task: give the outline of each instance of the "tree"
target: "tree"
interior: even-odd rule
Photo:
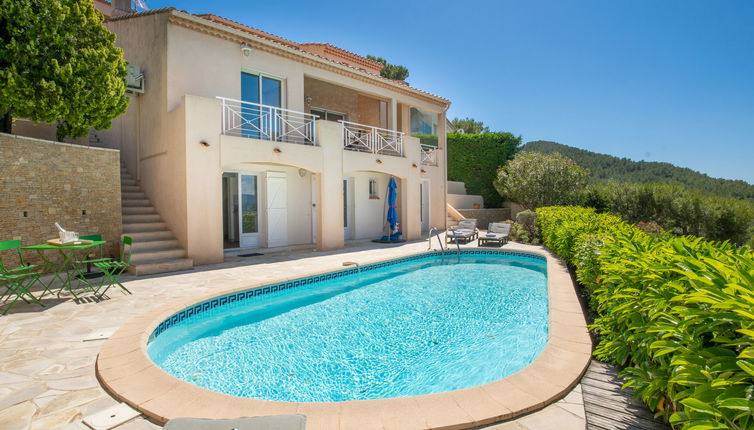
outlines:
[[[110,127],[112,119],[125,112],[129,102],[125,92],[126,63],[120,49],[114,46],[115,36],[103,26],[103,16],[95,8],[91,0],[0,0],[0,114],[4,119],[0,124],[0,131],[10,132],[11,118],[15,116],[38,122],[57,123],[57,139],[62,140],[65,136],[80,137],[86,135],[90,127],[105,129]]]
[[[530,210],[543,206],[568,204],[575,193],[587,185],[589,178],[589,171],[577,165],[574,161],[558,153],[548,154],[543,154],[532,152],[522,152],[498,170],[495,186],[499,193],[510,200],[518,203]]]
[[[384,58],[380,57],[376,57],[371,55],[367,55],[367,58],[381,63],[383,64],[380,74],[383,77],[394,80],[405,80],[409,76],[409,72],[407,68],[401,65],[397,65],[389,64]]]
[[[477,134],[481,133],[485,133],[489,132],[489,127],[484,126],[483,122],[474,120],[473,118],[454,118],[451,122],[457,133]]]

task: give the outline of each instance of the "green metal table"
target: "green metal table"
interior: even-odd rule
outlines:
[[[44,262],[44,272],[50,271],[53,275],[53,282],[55,278],[61,282],[61,286],[57,292],[58,298],[64,290],[68,290],[72,294],[74,298],[78,299],[71,282],[78,281],[77,288],[84,284],[83,289],[96,293],[90,283],[78,276],[79,272],[75,266],[76,257],[78,252],[106,244],[106,241],[93,241],[90,243],[75,245],[62,245],[60,246],[47,243],[22,247],[23,250],[35,250]],[[45,251],[57,251],[62,257],[62,261],[57,263],[46,257]],[[40,298],[44,296],[48,291],[52,294],[47,288]]]

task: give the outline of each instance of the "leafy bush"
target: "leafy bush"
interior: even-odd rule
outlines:
[[[493,208],[502,207],[503,200],[493,185],[497,169],[515,156],[521,143],[521,137],[516,137],[510,133],[498,133],[466,134],[447,134],[447,156],[448,166],[447,170],[448,180],[464,182],[468,193],[482,196],[486,207]]]
[[[530,210],[543,206],[569,203],[578,190],[586,186],[589,176],[588,170],[579,166],[571,160],[557,153],[549,154],[543,154],[532,152],[525,152],[520,154],[499,169],[494,185],[500,194]]]
[[[670,421],[675,427],[685,429],[754,429],[754,254],[748,247],[738,248],[727,242],[710,242],[692,236],[674,237],[648,235],[617,217],[578,207],[549,207],[537,209],[537,224],[541,231],[544,244],[575,267],[578,279],[588,292],[590,305],[596,316],[591,328],[599,334],[600,341],[595,351],[597,357],[623,367],[621,374],[650,408]]]
[[[661,184],[635,184],[611,182],[591,186],[579,193],[575,201],[584,206],[593,207],[599,211],[611,212],[632,223],[645,222],[656,223],[662,228],[676,234],[700,236],[710,240],[729,240],[740,245],[745,244],[752,236],[751,230],[754,225],[754,204],[739,199],[704,195],[700,192],[690,191],[680,186]]]

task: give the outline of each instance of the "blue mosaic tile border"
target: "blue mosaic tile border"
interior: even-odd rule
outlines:
[[[224,305],[250,299],[254,297],[286,290],[303,286],[318,282],[334,279],[360,272],[372,270],[406,262],[430,258],[443,255],[442,251],[432,251],[377,263],[368,264],[358,268],[354,267],[326,273],[319,275],[268,285],[238,292],[210,299],[182,310],[160,323],[150,336],[149,343],[172,326],[193,316]],[[546,257],[541,255],[515,251],[484,249],[463,249],[460,254],[469,255],[504,255],[530,258],[546,262]],[[445,256],[457,254],[454,250]]]

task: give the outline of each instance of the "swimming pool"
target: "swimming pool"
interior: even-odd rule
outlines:
[[[455,256],[429,253],[256,288],[204,301],[175,314],[158,325],[150,337],[148,355],[159,367],[182,380],[213,391],[241,397],[292,402],[321,402],[413,396],[468,388],[499,380],[528,366],[545,347],[548,337],[548,305],[546,263],[542,256],[502,251],[479,250]]]

